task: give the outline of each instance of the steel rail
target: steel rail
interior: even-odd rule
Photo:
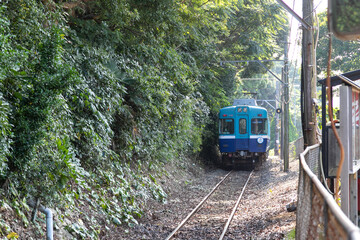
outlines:
[[[217,184],[208,195],[203,198],[203,199],[192,211],[177,227],[177,228],[173,230],[174,231],[170,233],[170,235],[164,240],[168,240],[172,238],[177,232],[190,218],[190,217],[194,215],[195,213],[203,204],[212,194],[222,183],[233,171],[231,171],[225,175],[222,180],[217,183]]]
[[[224,237],[229,227],[230,223],[231,222],[236,211],[241,200],[243,194],[250,179],[252,174],[253,174],[254,170],[249,174],[249,176],[242,190],[232,211],[232,212],[229,217],[226,224],[225,225],[222,233],[219,239],[220,240],[222,240]]]

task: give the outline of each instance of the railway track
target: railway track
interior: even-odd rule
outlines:
[[[180,239],[217,239],[221,240],[225,237],[231,222],[240,202],[247,185],[252,175],[253,171],[250,174],[246,172],[239,172],[229,171],[198,204],[166,238],[168,240],[177,238]],[[184,227],[190,225],[189,229],[184,229]],[[224,216],[218,217],[220,213],[222,215],[226,214]],[[226,192],[222,190],[228,188]],[[225,205],[227,206],[219,206],[219,204]],[[219,236],[215,238],[214,235],[218,235]]]

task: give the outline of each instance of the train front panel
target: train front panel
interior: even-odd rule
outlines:
[[[270,137],[269,130],[269,123],[267,119],[267,111],[263,108],[255,106],[230,106],[220,110],[219,117],[219,143],[220,151],[222,154],[222,162],[226,165],[235,165],[245,163],[252,163],[262,161],[266,158]]]
[[[253,107],[249,114],[250,121],[249,152],[256,153],[266,153],[269,145],[270,137],[270,131],[268,118],[266,109],[258,107]]]

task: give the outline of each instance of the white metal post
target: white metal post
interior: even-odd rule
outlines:
[[[347,217],[351,216],[350,215],[349,206],[349,163],[352,159],[351,152],[351,142],[352,132],[351,130],[352,118],[348,116],[352,116],[351,91],[351,87],[347,86],[341,86],[340,89],[340,136],[344,149],[345,155],[344,162],[342,167],[341,176],[341,208]]]
[[[344,163],[342,167],[341,178],[341,207],[343,211],[355,225],[358,225],[358,195],[357,176],[357,172],[359,168],[358,164],[354,165],[357,161],[354,154],[355,148],[360,147],[353,144],[353,138],[355,133],[353,130],[353,123],[355,123],[355,114],[353,114],[352,90],[352,86],[340,86],[340,136],[344,147],[345,155]]]

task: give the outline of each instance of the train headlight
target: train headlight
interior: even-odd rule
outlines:
[[[247,112],[247,108],[245,107],[243,110],[243,112],[247,113],[245,112]]]
[[[239,107],[237,110],[239,113],[242,112],[242,108]]]
[[[264,138],[260,137],[257,139],[258,144],[262,144],[264,142]]]

